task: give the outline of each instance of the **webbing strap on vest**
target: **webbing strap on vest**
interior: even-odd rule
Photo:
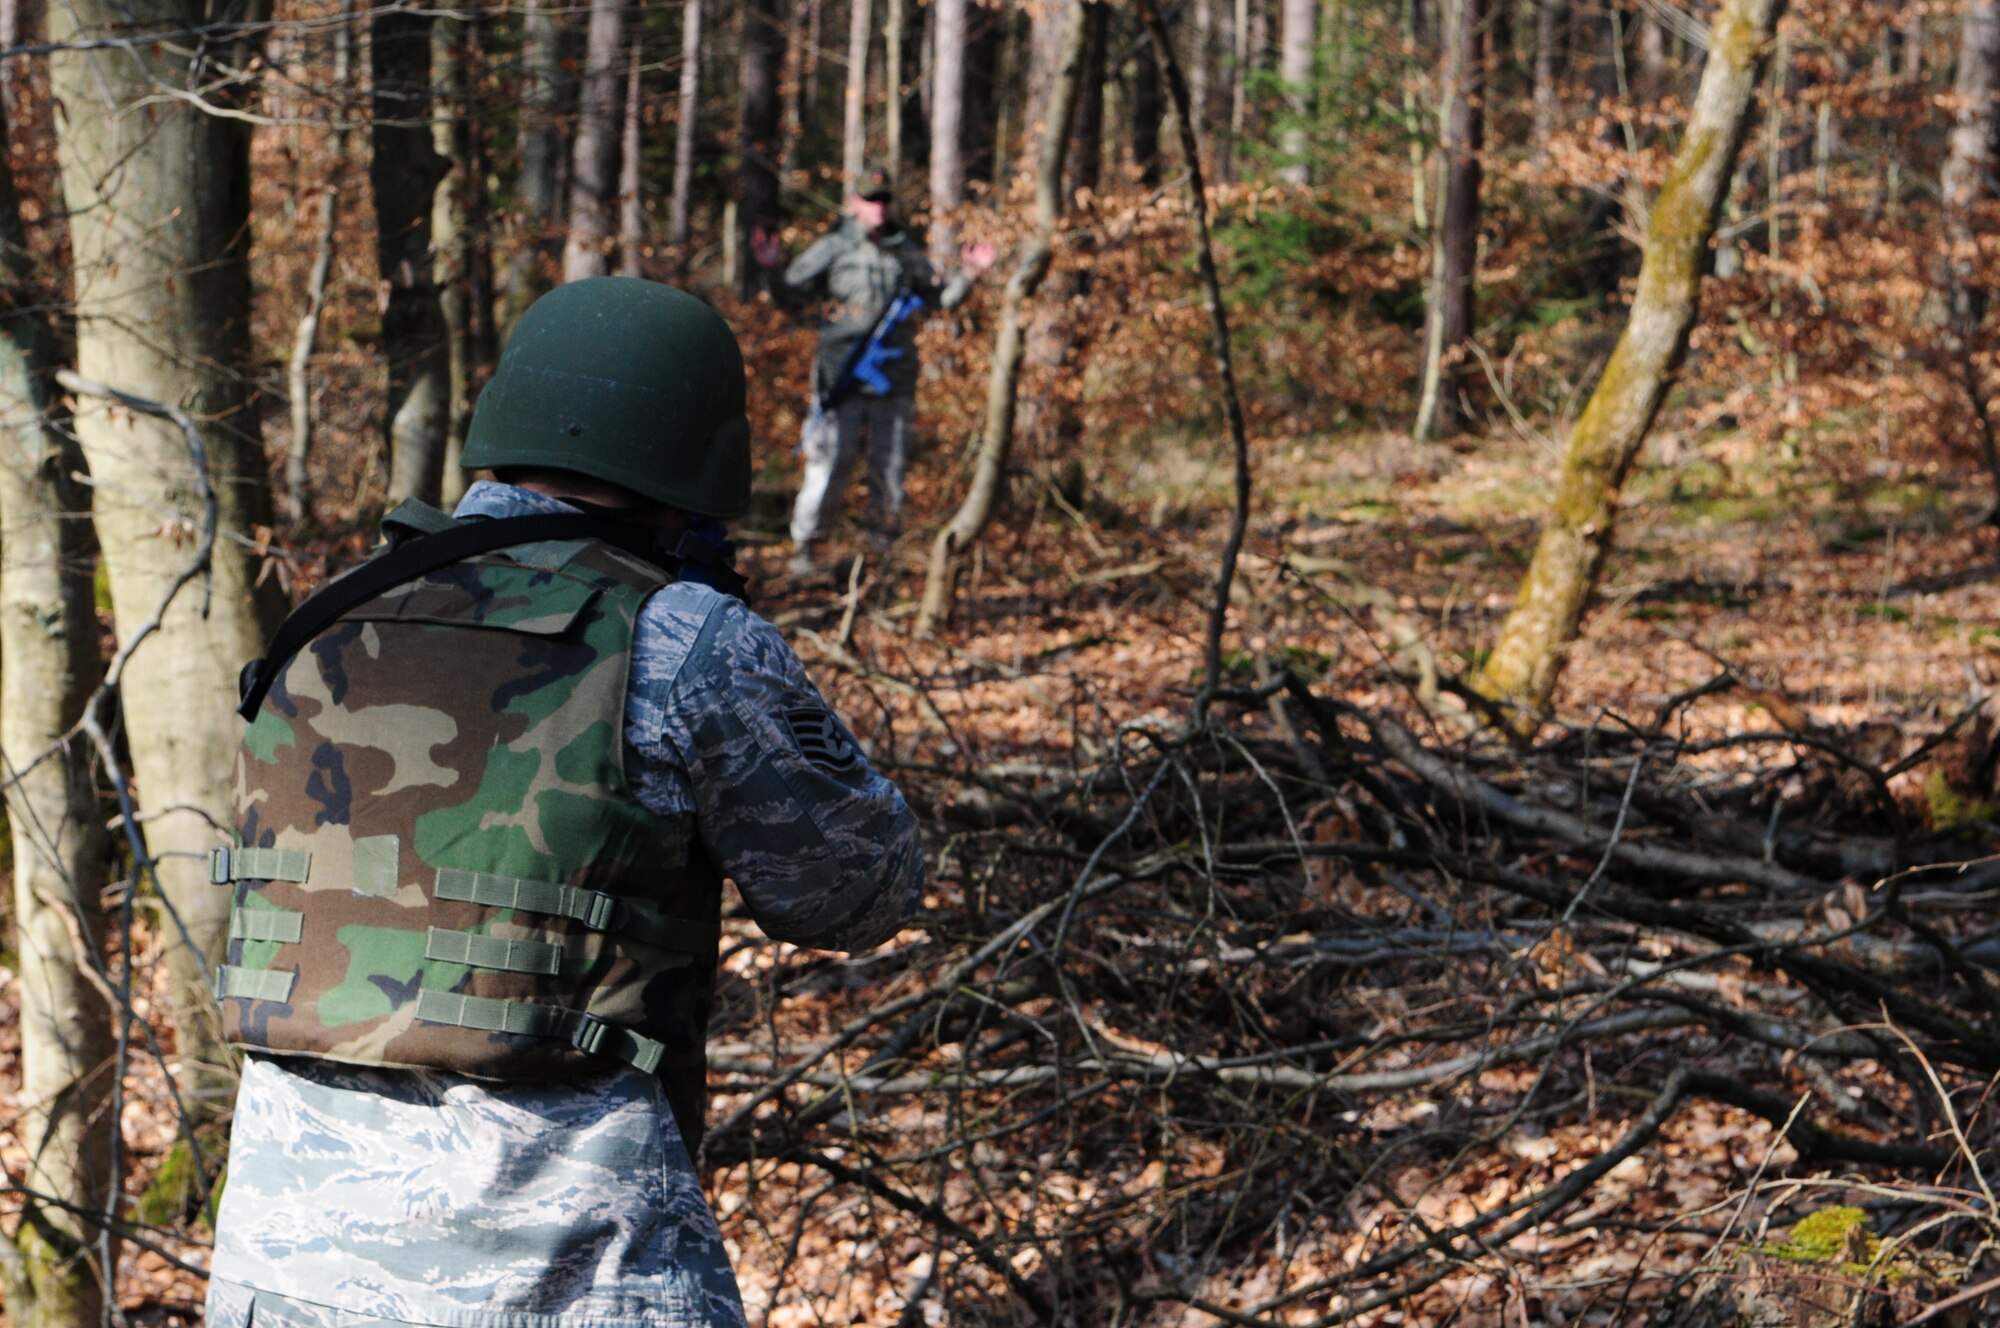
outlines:
[[[648,1073],[656,1073],[667,1060],[663,1043],[583,1012],[544,1004],[469,996],[426,989],[419,993],[415,1016],[422,1021],[492,1032],[564,1039],[587,1054],[608,1056]]]
[[[550,976],[559,975],[562,955],[559,946],[549,943],[431,927],[427,931],[425,958],[485,969]]]
[[[229,938],[253,941],[277,941],[288,944],[298,944],[302,934],[303,914],[297,911],[273,908],[243,909],[239,908],[231,910],[228,934]]]
[[[242,847],[216,847],[211,853],[209,882],[220,885],[248,879],[275,880],[304,882],[308,879],[312,855],[306,851],[291,849],[273,849]]]
[[[214,992],[217,999],[236,998],[282,1002],[288,1000],[297,978],[297,970],[249,969],[222,964],[215,969]]]
[[[467,521],[399,542],[321,588],[293,611],[270,640],[264,657],[247,662],[239,677],[240,717],[254,722],[268,691],[284,668],[314,637],[361,604],[393,588],[470,558],[524,544],[576,539],[598,540],[626,551],[673,575],[687,563],[701,566],[715,588],[742,599],[747,587],[741,576],[707,542],[687,531],[663,532],[577,511]]]
[[[580,921],[593,930],[618,932],[650,945],[702,958],[711,957],[721,935],[718,924],[668,917],[637,901],[554,883],[453,868],[438,869],[433,893],[436,898],[560,916]]]

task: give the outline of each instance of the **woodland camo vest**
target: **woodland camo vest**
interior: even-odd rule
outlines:
[[[211,878],[235,888],[226,960],[215,979],[229,1041],[244,1048],[378,1066],[438,1068],[492,1080],[556,1077],[606,1069],[609,1057],[659,1074],[691,1151],[699,1137],[720,902],[720,878],[693,839],[690,819],[654,815],[629,790],[623,760],[626,689],[638,609],[671,576],[595,541],[522,545],[452,565],[365,601],[316,637],[283,670],[246,734],[234,769],[238,846],[216,851]]]

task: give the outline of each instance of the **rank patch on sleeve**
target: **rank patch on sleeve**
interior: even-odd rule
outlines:
[[[784,711],[783,719],[798,749],[814,766],[831,771],[845,771],[854,767],[861,759],[858,749],[828,710],[818,707],[797,707]]]

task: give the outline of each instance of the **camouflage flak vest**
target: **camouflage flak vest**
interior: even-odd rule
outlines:
[[[250,1049],[378,1066],[438,1068],[489,1079],[549,1078],[608,1069],[612,1058],[658,1074],[691,1150],[699,1138],[721,882],[693,837],[690,818],[658,817],[634,799],[623,766],[626,691],[637,612],[670,575],[595,541],[523,545],[455,564],[362,602],[285,665],[245,737],[234,769],[238,846],[216,851],[211,878],[235,887],[226,961],[215,978],[229,1042]]]

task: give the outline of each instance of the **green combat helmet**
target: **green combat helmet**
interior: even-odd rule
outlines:
[[[696,515],[728,520],[742,516],[750,506],[751,472],[743,361],[735,336],[720,314],[698,299],[666,285],[633,278],[605,277],[571,282],[542,295],[521,317],[509,336],[495,376],[479,398],[463,452],[465,468],[547,467],[590,475]]]

